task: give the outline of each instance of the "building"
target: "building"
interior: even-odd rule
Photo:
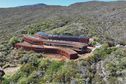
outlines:
[[[41,38],[46,39],[44,38],[48,39],[55,40],[70,41],[79,42],[83,43],[87,43],[88,45],[89,41],[89,38],[84,36],[73,36],[59,35],[55,35],[47,34],[43,32],[39,32],[35,34],[35,36]]]

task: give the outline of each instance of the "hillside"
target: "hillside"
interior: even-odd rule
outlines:
[[[0,66],[8,71],[3,78],[0,77],[4,84],[49,84],[47,83],[54,84],[61,84],[59,83],[66,84],[125,84],[126,76],[126,18],[126,1],[108,2],[102,2],[93,1],[89,2],[83,2],[72,4],[68,6],[59,6],[42,4],[28,5],[18,7],[6,8],[0,8],[0,62]],[[101,47],[91,52],[89,58],[84,59],[85,54],[80,59],[61,62],[55,60],[47,59],[45,54],[41,53],[36,53],[32,51],[27,52],[21,49],[15,49],[13,44],[17,42],[21,42],[22,39],[17,38],[23,34],[27,34],[31,35],[39,31],[42,31],[50,34],[67,35],[74,36],[72,35],[81,36],[87,36],[96,40],[92,43],[89,44],[97,47],[97,43],[101,45]],[[14,69],[18,68],[18,70]],[[10,71],[13,70],[15,71]]]
[[[67,7],[59,6],[50,6],[42,4],[27,6],[18,7],[12,8],[1,8],[0,11],[0,34],[1,34],[0,38],[1,40],[5,38],[5,36],[7,37],[13,34],[13,33],[21,30],[28,25],[41,23],[40,24],[40,25],[47,20],[51,20],[52,24],[55,24],[55,18],[58,22],[58,20],[62,21],[63,25],[58,25],[59,23],[53,28],[50,31],[53,33],[63,32],[70,33],[78,35],[77,33],[79,32],[79,34],[83,34],[87,35],[91,37],[94,36],[98,36],[98,37],[103,39],[104,40],[115,41],[113,42],[118,43],[125,44],[126,37],[125,30],[125,14],[126,2],[120,2],[95,2],[77,3],[73,4]],[[65,18],[65,22],[61,20]],[[72,29],[75,31],[70,31]],[[60,28],[60,32],[59,30]]]

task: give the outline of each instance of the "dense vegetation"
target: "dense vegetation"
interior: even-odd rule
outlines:
[[[95,84],[93,83],[104,84],[109,84],[113,83],[114,84],[119,83],[124,84],[125,82],[125,74],[126,64],[125,60],[126,54],[126,49],[124,48],[109,47],[107,44],[105,44],[100,48],[95,50],[92,56],[87,59],[80,59],[76,61],[71,61],[61,62],[53,60],[45,59],[45,57],[47,57],[40,53],[36,53],[31,51],[29,52],[24,51],[21,49],[17,50],[13,50],[10,55],[13,56],[10,58],[14,60],[11,62],[15,62],[13,61],[18,60],[17,64],[21,64],[22,66],[20,70],[18,70],[18,72],[11,76],[5,76],[3,80],[3,83],[6,84],[14,83],[19,84],[41,84],[50,83],[54,84],[59,83],[74,83],[83,84],[88,83]]]
[[[125,84],[126,76],[126,50],[125,46],[126,42],[126,26],[125,22],[126,22],[125,18],[126,12],[126,2],[119,1],[121,2],[91,2],[79,3],[73,4],[67,7],[59,6],[50,6],[42,4],[29,6],[25,6],[12,8],[1,8],[0,11],[0,49],[0,66],[4,68],[10,65],[10,64],[15,65],[21,65],[21,69],[18,70],[15,74],[11,76],[5,75],[2,80],[4,84],[44,84],[49,83],[54,84],[58,84],[62,83],[67,84],[88,84],[86,83],[93,84]],[[61,62],[53,60],[45,59],[47,57],[42,53],[36,53],[32,51],[27,52],[20,49],[18,50],[14,49],[14,44],[23,40],[21,39],[17,38],[23,34],[33,34],[39,31],[42,31],[53,34],[70,35],[84,36],[88,36],[97,40],[90,44],[95,45],[98,43],[102,43],[103,44],[101,48],[97,49],[93,52],[92,56],[87,59],[81,59],[69,61]],[[119,44],[123,47],[116,47],[117,44]]]

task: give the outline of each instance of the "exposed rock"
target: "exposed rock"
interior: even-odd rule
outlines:
[[[1,68],[0,69],[0,78],[2,78],[5,74],[4,70]]]

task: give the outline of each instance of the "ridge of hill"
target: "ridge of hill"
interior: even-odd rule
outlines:
[[[16,7],[26,8],[30,8],[39,7],[44,7],[48,6],[48,5],[41,3],[37,4],[29,5],[19,6]]]

